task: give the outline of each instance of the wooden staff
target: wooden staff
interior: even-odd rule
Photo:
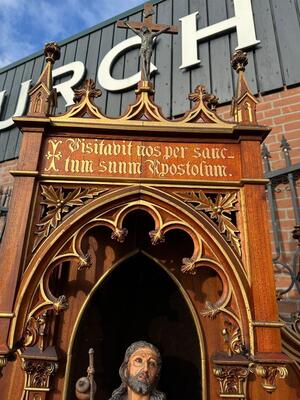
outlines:
[[[94,380],[95,371],[94,366],[94,350],[90,348],[89,353],[89,365],[87,369],[87,377],[83,377],[79,379],[76,383],[76,398],[79,400],[94,400],[95,395],[96,391],[96,384]]]
[[[90,400],[94,400],[95,390],[95,385],[94,376],[95,372],[94,365],[94,350],[91,348],[89,351],[89,366],[87,370],[88,376],[90,383]]]

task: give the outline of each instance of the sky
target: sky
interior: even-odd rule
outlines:
[[[143,0],[35,0],[0,0],[0,68],[4,67],[43,48],[45,43],[52,41],[58,42],[67,38],[123,12],[143,3]]]

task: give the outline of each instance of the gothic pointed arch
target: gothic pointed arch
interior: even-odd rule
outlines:
[[[81,247],[82,239],[87,231],[98,225],[106,227],[111,237],[120,242],[126,241],[127,229],[122,224],[126,215],[136,210],[145,210],[150,215],[154,222],[154,228],[149,233],[152,244],[158,246],[168,238],[168,234],[174,230],[183,230],[193,241],[193,252],[184,256],[181,265],[176,265],[177,273],[183,274],[201,275],[201,268],[208,268],[214,270],[220,278],[222,283],[222,294],[216,302],[211,302],[208,298],[201,314],[213,320],[218,314],[224,313],[234,322],[241,333],[243,345],[250,349],[253,345],[253,338],[249,323],[252,319],[249,309],[249,285],[246,274],[238,254],[217,229],[216,225],[204,214],[182,201],[182,196],[177,193],[168,193],[160,189],[139,185],[134,187],[124,187],[103,192],[99,197],[94,199],[69,215],[34,252],[24,274],[22,287],[18,294],[16,305],[16,315],[27,316],[17,319],[11,331],[10,339],[12,344],[21,338],[29,321],[49,309],[53,309],[57,313],[66,309],[69,301],[61,294],[54,296],[49,287],[49,279],[52,273],[58,265],[64,265],[69,262],[80,269],[90,266],[89,254],[84,254]],[[33,298],[38,289],[42,299],[33,304]],[[237,311],[232,312],[230,302],[234,301]],[[20,308],[27,309],[28,313],[20,313]]]
[[[119,385],[120,379],[117,372],[119,368],[120,358],[130,343],[141,339],[155,344],[163,353],[164,364],[159,388],[173,397],[179,393],[187,395],[191,398],[207,399],[206,384],[205,386],[207,371],[205,343],[201,326],[198,321],[197,314],[189,297],[183,286],[169,270],[146,252],[137,249],[124,257],[109,269],[98,281],[90,292],[81,308],[72,332],[69,348],[63,399],[73,399],[72,389],[75,385],[76,381],[84,372],[84,365],[78,361],[81,353],[87,352],[88,347],[92,345],[97,356],[98,373],[95,378],[97,382],[102,382],[102,386],[98,391],[98,395],[108,399],[113,389]],[[107,350],[114,347],[113,353]],[[105,307],[108,302],[111,308]],[[115,371],[114,375],[109,371]]]

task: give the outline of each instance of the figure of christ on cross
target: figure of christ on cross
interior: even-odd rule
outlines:
[[[142,80],[149,81],[150,79],[150,63],[153,50],[153,39],[162,33],[168,30],[169,26],[166,27],[157,32],[153,32],[145,25],[142,26],[140,30],[134,29],[128,22],[124,22],[127,27],[129,28],[139,36],[141,37],[140,57],[142,69]]]
[[[144,22],[131,22],[130,24],[126,21],[118,21],[117,26],[123,28],[128,28],[130,29],[141,38],[140,58],[141,62],[141,70],[142,74],[141,79],[145,81],[150,81],[150,64],[153,48],[154,38],[164,32],[169,33],[177,33],[178,31],[176,26],[156,24],[152,23],[152,15],[154,14],[153,7],[151,3],[147,3],[144,7],[144,13],[143,11],[144,18]]]

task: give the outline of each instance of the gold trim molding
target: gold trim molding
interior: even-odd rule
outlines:
[[[37,171],[18,170],[11,170],[9,173],[13,176],[22,176],[35,177],[39,175],[39,172]]]
[[[0,312],[0,318],[9,318],[11,319],[15,317],[15,313],[7,312]]]
[[[285,323],[278,321],[252,321],[252,326],[255,327],[273,328],[281,328],[285,326]]]

